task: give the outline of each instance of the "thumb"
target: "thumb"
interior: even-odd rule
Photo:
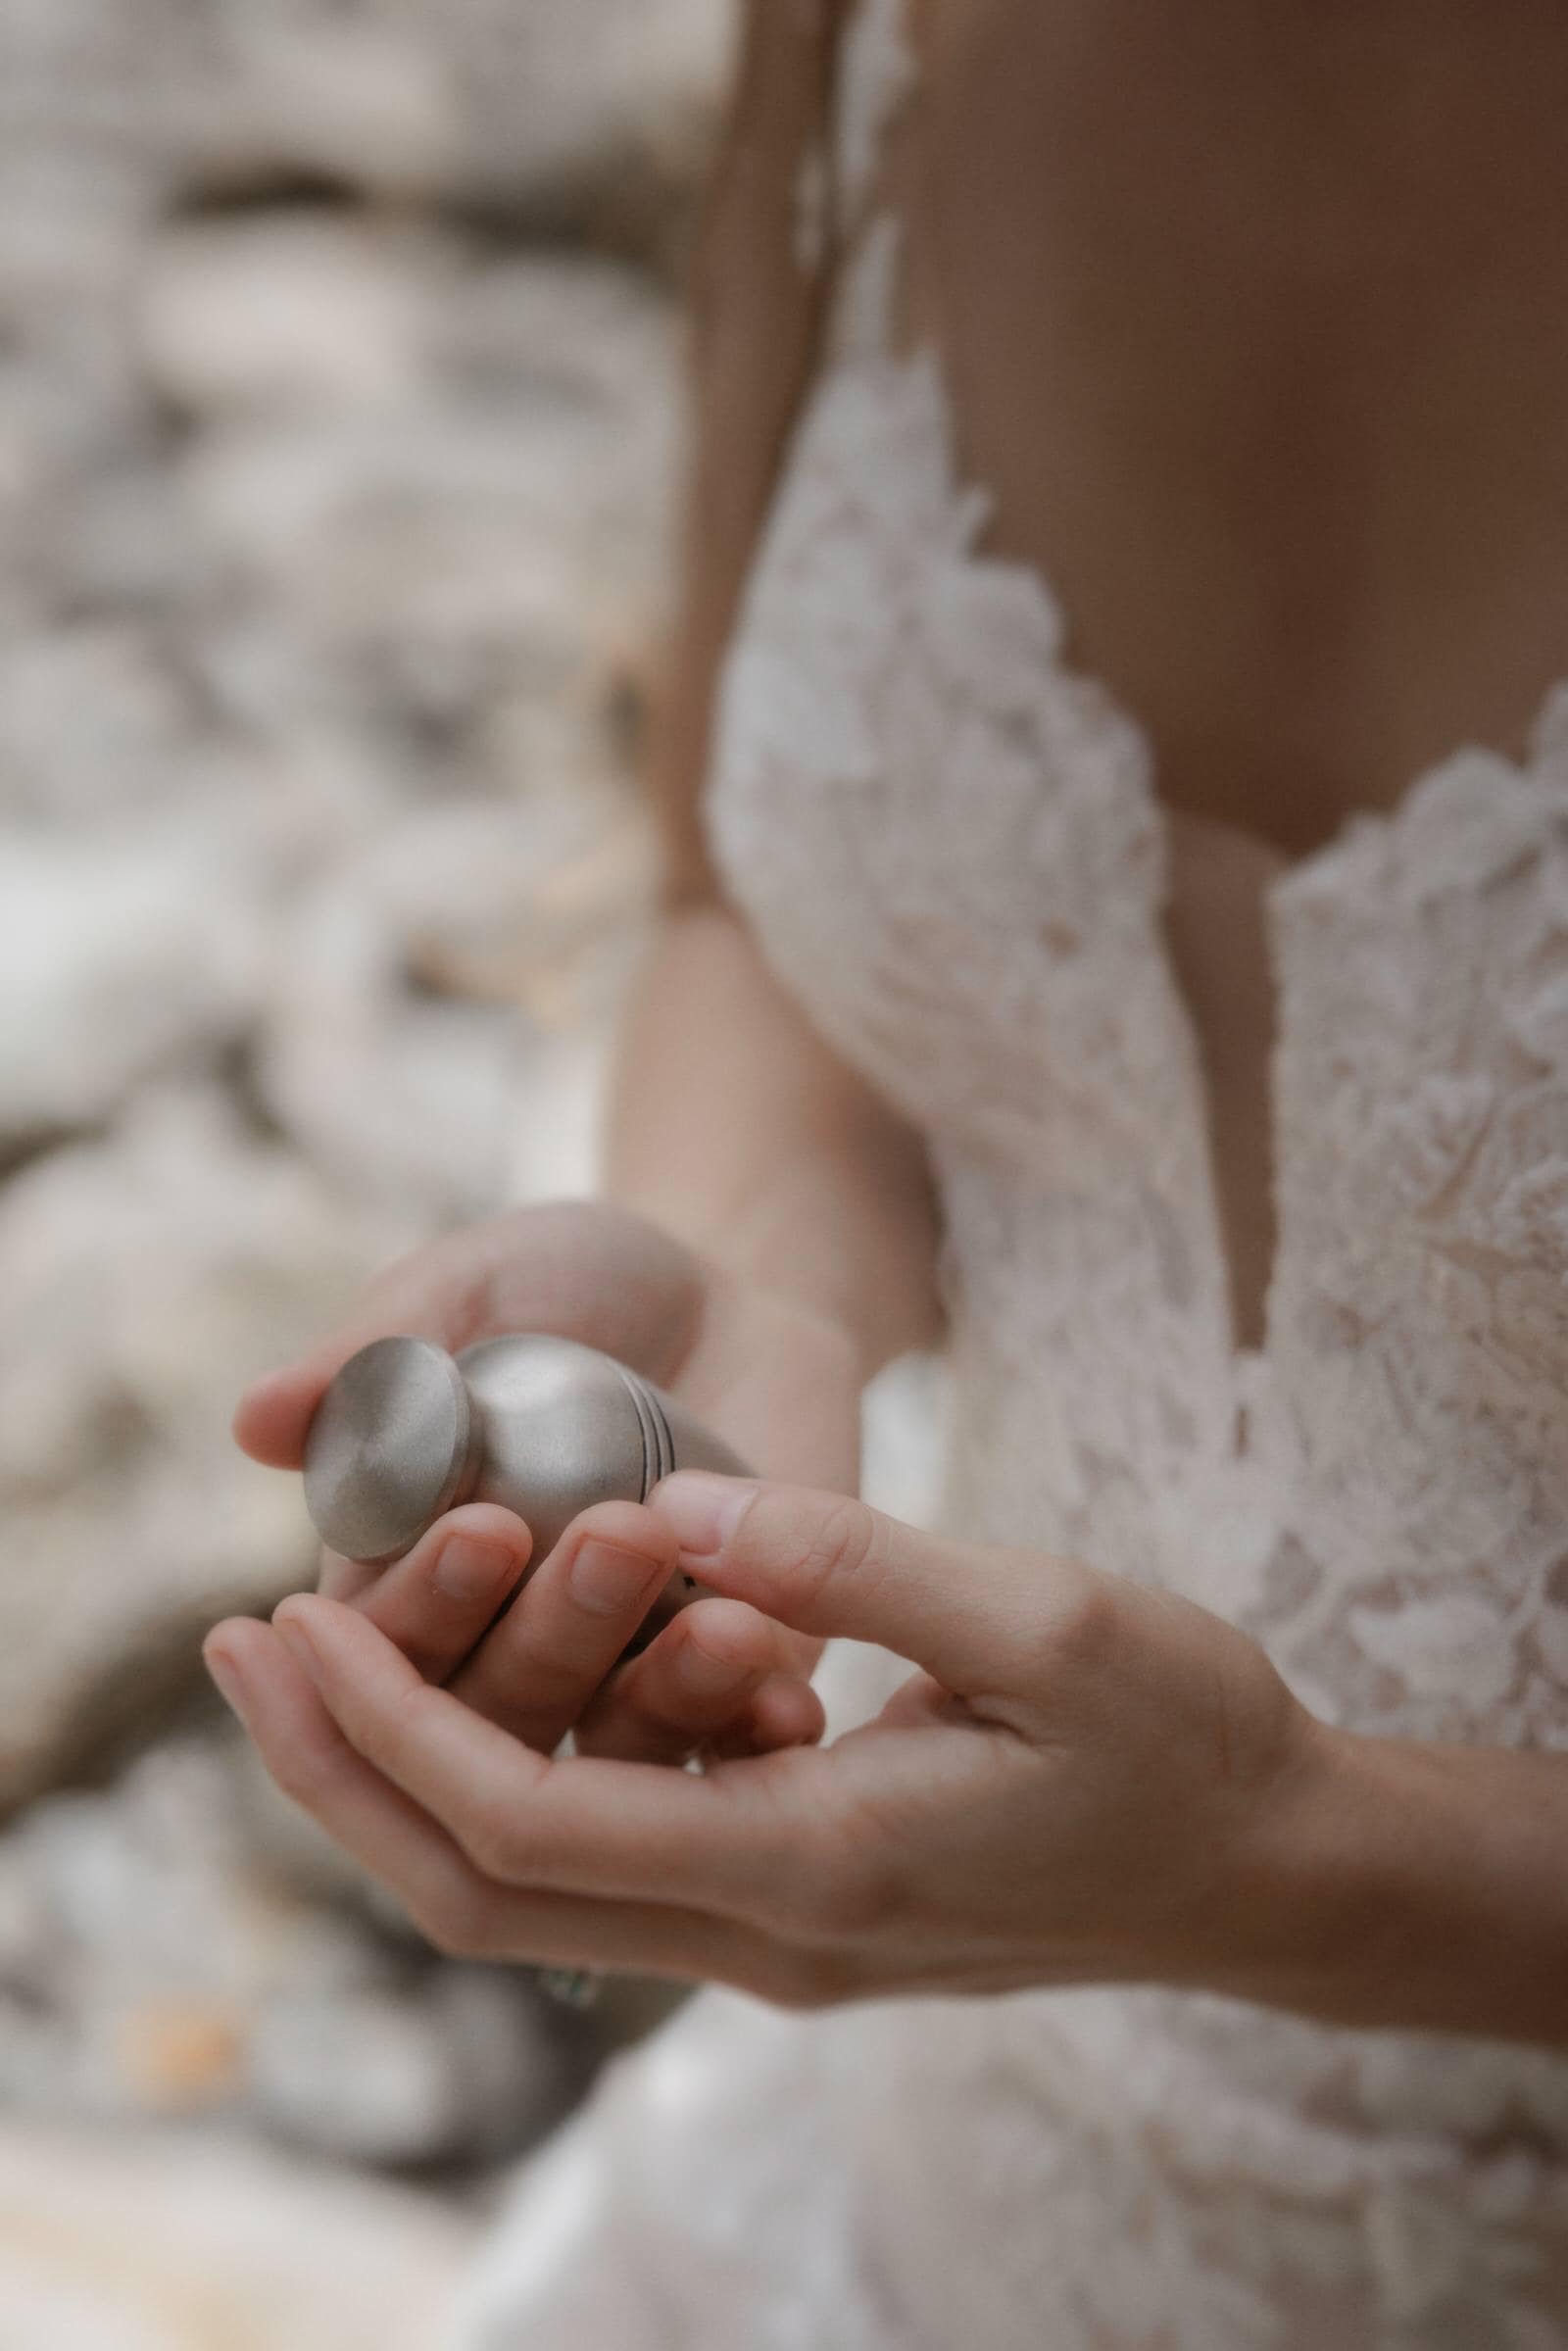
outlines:
[[[684,1470],[670,1474],[654,1489],[647,1502],[679,1537],[683,1567],[710,1590],[745,1600],[782,1624],[818,1638],[845,1637],[880,1644],[919,1664],[958,1695],[1008,1689],[1017,1676],[1021,1631],[1039,1610],[1044,1557],[927,1535],[850,1496],[799,1487]]]
[[[373,1340],[396,1336],[428,1338],[437,1345],[447,1345],[447,1334],[439,1317],[431,1312],[389,1315],[383,1311],[363,1313],[347,1321],[296,1360],[254,1381],[237,1401],[230,1426],[235,1441],[246,1453],[266,1466],[296,1470],[302,1467],[312,1419],[330,1382],[356,1352]]]

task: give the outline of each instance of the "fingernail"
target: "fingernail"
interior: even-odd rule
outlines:
[[[714,1655],[698,1645],[695,1639],[689,1639],[680,1646],[676,1661],[676,1674],[690,1691],[699,1696],[715,1697],[740,1685],[747,1677],[750,1667]]]
[[[204,1662],[211,1677],[221,1695],[242,1722],[246,1721],[243,1677],[237,1664],[224,1651],[203,1649]]]
[[[633,1605],[651,1583],[659,1563],[640,1553],[593,1538],[582,1543],[568,1574],[568,1588],[573,1600],[588,1612],[603,1615],[620,1613]]]
[[[510,1545],[500,1540],[461,1532],[448,1539],[438,1553],[432,1576],[436,1587],[448,1596],[461,1601],[475,1601],[496,1592],[509,1577],[515,1557]]]
[[[321,1660],[303,1623],[295,1617],[281,1616],[274,1613],[271,1625],[298,1663],[316,1680],[320,1678]]]
[[[683,1551],[698,1556],[710,1556],[723,1549],[758,1492],[756,1483],[698,1470],[682,1470],[665,1477],[648,1496],[648,1505],[658,1511],[676,1534]]]

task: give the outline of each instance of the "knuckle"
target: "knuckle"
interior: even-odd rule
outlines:
[[[804,1517],[790,1496],[763,1494],[755,1512],[756,1530],[768,1555],[778,1560],[791,1587],[806,1600],[817,1600],[843,1582],[863,1580],[877,1563],[879,1521],[867,1504],[852,1496],[837,1497],[824,1515]],[[776,1527],[770,1523],[776,1513],[781,1522]]]
[[[400,1730],[405,1737],[416,1741],[420,1740],[428,1728],[437,1727],[431,1718],[439,1718],[447,1702],[445,1694],[417,1674],[397,1693],[396,1704]]]
[[[530,1699],[547,1700],[578,1692],[585,1696],[593,1687],[593,1676],[565,1650],[558,1638],[519,1626],[508,1646],[501,1672],[495,1678],[504,1684],[504,1694],[514,1702],[525,1693]]]
[[[1037,1636],[1037,1656],[1040,1667],[1050,1675],[1101,1673],[1113,1661],[1125,1632],[1125,1609],[1112,1578],[1074,1564],[1062,1577],[1061,1587]]]
[[[895,1868],[866,1841],[847,1835],[828,1842],[815,1842],[783,1874],[775,1899],[775,1913],[803,1939],[836,1943],[871,1940],[894,1925],[905,1908],[904,1889]]]
[[[628,1544],[640,1551],[648,1551],[651,1537],[658,1548],[674,1553],[678,1547],[664,1526],[640,1502],[611,1496],[588,1504],[573,1520],[562,1541],[575,1550],[587,1542],[596,1540],[614,1544]]]
[[[511,1805],[488,1803],[478,1808],[464,1834],[464,1845],[471,1861],[484,1877],[503,1885],[520,1882],[526,1877],[529,1859],[526,1836],[517,1812]]]
[[[334,1725],[318,1734],[280,1745],[269,1762],[271,1775],[282,1793],[306,1809],[324,1800],[334,1781],[351,1762],[353,1752],[343,1734]]]

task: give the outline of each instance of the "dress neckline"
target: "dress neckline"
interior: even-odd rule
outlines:
[[[1258,889],[1265,943],[1275,985],[1275,1018],[1261,1078],[1265,1098],[1258,1110],[1269,1138],[1267,1177],[1273,1237],[1260,1300],[1256,1343],[1242,1343],[1235,1265],[1225,1226],[1215,1140],[1215,1088],[1210,1053],[1178,970],[1165,924],[1175,823],[1183,816],[1159,796],[1153,738],[1138,714],[1100,675],[1070,660],[1071,620],[1043,563],[978,549],[972,542],[949,557],[979,577],[1028,579],[1059,618],[1058,648],[1042,658],[1042,684],[1087,693],[1133,745],[1140,807],[1156,846],[1156,886],[1150,907],[1149,955],[1189,1056],[1205,1198],[1224,1304],[1224,1347],[1236,1383],[1250,1382],[1255,1367],[1267,1364],[1279,1316],[1288,1211],[1282,1185],[1283,1118],[1281,1072],[1293,1012],[1280,953],[1280,926],[1295,910],[1357,873],[1397,874],[1413,889],[1475,886],[1515,851],[1522,827],[1532,834],[1548,813],[1568,813],[1568,674],[1547,684],[1528,724],[1528,751],[1517,759],[1488,746],[1461,743],[1411,774],[1388,807],[1351,809],[1316,848],[1278,862]],[[984,483],[957,472],[951,398],[939,347],[928,340],[891,364],[929,369],[940,415],[946,479],[956,508],[967,507],[981,529],[992,503]],[[1439,857],[1428,872],[1419,840],[1441,803],[1446,821],[1435,829],[1452,845],[1447,820],[1461,802],[1469,817],[1462,858]],[[1273,845],[1248,827],[1226,828],[1264,857],[1277,857]]]
[[[1207,1214],[1224,1300],[1224,1347],[1237,1385],[1268,1361],[1278,1319],[1286,1237],[1282,1175],[1281,1069],[1292,1014],[1280,958],[1279,926],[1290,912],[1357,868],[1404,868],[1421,888],[1421,857],[1402,855],[1435,807],[1463,803],[1470,821],[1458,871],[1450,854],[1430,876],[1433,886],[1478,881],[1515,846],[1522,812],[1533,822],[1568,808],[1568,669],[1547,683],[1528,722],[1524,757],[1463,742],[1416,770],[1386,807],[1350,809],[1316,848],[1290,857],[1250,827],[1226,828],[1276,866],[1259,887],[1266,949],[1276,984],[1274,1024],[1263,1069],[1259,1118],[1268,1131],[1272,1246],[1262,1290],[1257,1344],[1240,1342],[1235,1266],[1225,1229],[1214,1139],[1215,1091],[1209,1053],[1177,967],[1165,922],[1175,823],[1185,814],[1161,799],[1152,732],[1106,679],[1070,659],[1071,617],[1045,563],[977,546],[998,503],[984,480],[959,470],[952,390],[939,337],[929,332],[904,348],[893,325],[906,222],[878,186],[886,138],[918,83],[919,64],[908,22],[910,0],[858,0],[849,20],[835,133],[845,274],[835,309],[850,314],[849,349],[829,355],[826,366],[868,363],[926,377],[940,435],[940,463],[947,503],[967,525],[949,557],[978,579],[1028,584],[1054,615],[1049,650],[1038,653],[1042,685],[1086,694],[1135,748],[1140,810],[1157,850],[1149,953],[1190,1067]]]

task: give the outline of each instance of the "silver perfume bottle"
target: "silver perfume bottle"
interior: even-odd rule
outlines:
[[[734,1475],[753,1475],[738,1455],[660,1388],[610,1355],[560,1336],[517,1333],[481,1342],[453,1356],[433,1343],[409,1336],[373,1341],[346,1362],[322,1396],[308,1432],[305,1460],[306,1504],[318,1534],[333,1550],[362,1563],[384,1565],[403,1555],[442,1514],[467,1500],[495,1501],[522,1516],[534,1537],[529,1571],[544,1561],[571,1520],[594,1500],[645,1498],[659,1480],[677,1467],[703,1467]],[[701,1589],[677,1570],[625,1651],[634,1654]],[[596,1998],[602,1980],[594,1969],[542,1969],[543,1988],[565,2005],[584,2008]]]
[[[547,1334],[515,1334],[486,1340],[453,1356],[428,1340],[398,1336],[374,1341],[350,1358],[328,1387],[312,1421],[305,1450],[305,1495],[312,1520],[327,1546],[355,1561],[384,1565],[403,1555],[443,1513],[468,1500],[494,1501],[521,1515],[534,1535],[532,1565],[542,1563],[576,1513],[601,1498],[644,1499],[660,1479],[677,1467],[700,1467],[742,1476],[753,1474],[732,1450],[663,1391],[613,1357],[571,1340]]]

